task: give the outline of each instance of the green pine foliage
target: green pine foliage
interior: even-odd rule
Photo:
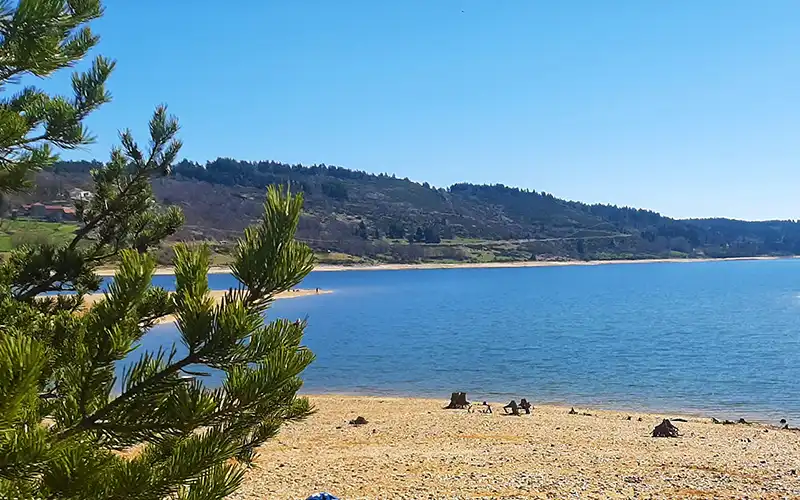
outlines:
[[[91,143],[93,139],[82,123],[83,119],[111,98],[104,85],[114,67],[114,62],[98,55],[87,72],[73,74],[72,80],[72,96],[50,96],[34,86],[26,86],[17,92],[0,98],[0,192],[18,191],[30,186],[30,173],[51,165],[58,159],[52,148],[73,149]],[[0,5],[0,90],[7,94],[11,85],[19,84],[23,78],[46,77],[59,70],[71,67],[84,58],[100,40],[86,24],[102,15],[100,0],[1,0]]]
[[[119,271],[102,300],[86,311],[79,311],[69,300],[29,301],[19,299],[14,283],[3,282],[0,311],[0,498],[221,498],[236,490],[259,445],[274,436],[284,422],[302,419],[312,411],[306,399],[295,396],[302,383],[300,375],[314,357],[301,343],[305,322],[278,320],[266,323],[263,317],[276,294],[296,286],[313,268],[313,252],[294,238],[303,198],[270,187],[260,223],[249,229],[239,244],[231,270],[241,284],[215,306],[208,286],[209,250],[178,245],[175,258],[176,292],[171,294],[150,284],[156,264],[153,256],[130,249],[121,250]],[[138,353],[136,345],[158,318],[174,313],[186,353],[178,357],[176,348]],[[221,387],[206,388],[199,379],[210,368],[224,373]],[[127,367],[120,381],[115,378],[115,364],[137,353],[138,360]],[[137,451],[128,459],[116,452],[133,448]]]
[[[302,373],[314,357],[302,344],[305,322],[280,320],[265,323],[264,316],[276,295],[297,285],[313,268],[313,252],[295,239],[303,203],[302,197],[272,186],[267,192],[262,220],[245,232],[234,253],[231,271],[239,282],[218,304],[212,299],[208,285],[209,251],[204,247],[176,246],[174,261],[177,290],[172,294],[151,284],[156,263],[151,251],[181,226],[184,217],[178,209],[158,207],[152,194],[152,178],[168,174],[180,150],[177,120],[159,106],[150,120],[148,148],[140,148],[129,131],[121,133],[121,146],[111,151],[110,160],[92,171],[94,198],[77,207],[79,222],[71,236],[19,245],[0,264],[0,498],[97,499],[213,499],[226,497],[238,487],[260,444],[274,436],[283,423],[304,418],[312,411],[307,399],[297,397]],[[81,121],[110,97],[103,86],[114,64],[99,56],[87,73],[73,76],[73,98],[50,96],[30,86],[0,102],[0,196],[27,188],[32,172],[50,166],[56,157],[53,148],[70,149],[92,141]],[[98,0],[0,0],[0,84],[4,90],[26,75],[44,77],[78,62],[98,41],[85,24],[103,13]],[[172,347],[141,353],[140,341],[157,321],[174,314],[183,350]],[[102,298],[90,308],[84,307],[83,294],[99,291],[101,281],[94,269],[112,259],[119,260],[119,270]],[[201,382],[210,369],[222,374],[220,387],[208,387]],[[133,360],[118,380],[115,369],[124,360]]]

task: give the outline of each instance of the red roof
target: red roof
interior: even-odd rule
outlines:
[[[59,205],[45,205],[44,208],[48,211],[53,211],[66,213],[70,213],[74,214],[76,210],[72,207],[67,207]]]
[[[72,207],[68,207],[59,205],[45,205],[39,202],[34,203],[22,205],[22,209],[29,210],[35,207],[43,207],[47,211],[54,212],[52,211],[61,212],[67,214],[76,214],[76,209]]]

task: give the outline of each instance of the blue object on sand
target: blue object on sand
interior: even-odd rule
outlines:
[[[328,493],[322,492],[323,493],[318,493],[310,496],[305,500],[339,500],[338,498]]]

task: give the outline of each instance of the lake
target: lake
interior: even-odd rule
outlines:
[[[526,397],[534,402],[620,409],[689,412],[721,418],[745,418],[772,422],[783,417],[800,426],[800,260],[777,260],[485,269],[313,272],[300,287],[334,290],[332,294],[276,301],[268,317],[309,318],[305,342],[318,357],[305,373],[305,392],[432,396],[446,400],[452,391],[466,391],[471,399],[505,400]],[[160,325],[145,337],[145,348],[177,339],[175,325]],[[230,275],[211,275],[211,288],[224,289],[236,284]],[[172,288],[172,276],[154,277],[155,284]]]

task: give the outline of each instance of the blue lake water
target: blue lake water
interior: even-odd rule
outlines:
[[[334,290],[332,294],[277,301],[267,317],[309,318],[305,342],[318,356],[305,375],[305,392],[432,396],[446,399],[452,391],[466,391],[470,398],[502,400],[525,397],[532,401],[624,409],[693,412],[725,418],[746,418],[771,421],[784,417],[800,425],[800,260],[782,260],[491,269],[313,272],[301,286]],[[144,348],[178,340],[175,325],[160,325],[145,337]],[[236,285],[231,275],[211,275],[211,288],[224,289]],[[155,284],[171,288],[172,277],[156,277]]]

